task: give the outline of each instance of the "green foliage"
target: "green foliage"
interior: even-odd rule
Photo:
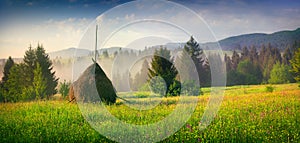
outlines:
[[[46,88],[46,96],[47,98],[52,95],[57,93],[56,87],[57,87],[58,82],[58,78],[55,77],[55,72],[51,70],[53,70],[52,63],[48,55],[49,54],[46,54],[45,50],[42,46],[38,45],[35,52],[36,58],[36,62],[40,64],[42,72],[42,74],[45,79],[47,85]]]
[[[167,93],[167,96],[177,96],[181,94],[181,83],[179,81],[175,80],[174,81],[171,85],[170,85],[168,90],[170,91]]]
[[[270,86],[266,86],[266,91],[269,92],[273,92],[274,91],[274,87]]]
[[[166,91],[167,95],[172,95],[175,93],[171,93],[176,90],[170,90],[171,83],[172,85],[178,73],[178,72],[173,64],[173,59],[171,58],[170,51],[165,48],[162,48],[162,46],[159,50],[155,50],[155,53],[153,59],[152,57],[151,67],[148,72],[149,79],[156,77],[160,77],[164,80],[166,87]],[[152,87],[153,87],[154,92],[158,91],[161,95],[163,92],[164,91],[159,91],[155,88],[158,88],[163,87],[162,82],[153,82],[151,86]],[[159,86],[157,87],[152,86],[155,84],[159,84]]]
[[[194,70],[192,66],[194,65],[189,65],[192,63],[185,61],[189,58],[191,58],[194,63],[195,66],[198,73],[198,77],[201,84],[202,85],[209,86],[210,84],[210,69],[209,64],[205,58],[206,57],[203,52],[203,50],[194,38],[192,35],[189,41],[188,40],[184,47],[184,51],[182,56],[180,59],[182,63],[179,65],[185,68],[180,68],[183,70],[187,70],[187,73],[184,74],[189,75],[194,75],[190,73],[192,69],[193,70]],[[187,80],[191,80],[189,77]]]
[[[11,59],[10,55],[4,66],[3,77],[2,76],[2,81],[0,81],[0,102],[5,102],[5,97],[6,95],[4,94],[8,93],[9,88],[6,87],[8,86],[4,86],[7,82],[10,74],[10,70],[15,64],[12,58]]]
[[[295,53],[291,61],[290,61],[292,68],[291,70],[294,74],[294,79],[299,82],[300,82],[300,49],[299,47],[297,51],[295,51]]]
[[[24,66],[25,73],[24,78],[24,82],[27,87],[32,86],[34,76],[34,72],[33,72],[36,66],[35,64],[37,63],[36,55],[35,51],[31,46],[30,44],[30,46],[26,52],[25,53],[23,60],[25,67]]]
[[[274,47],[272,47],[270,43],[266,47],[263,45],[260,51],[259,60],[259,65],[263,75],[263,81],[266,82],[267,82],[270,77],[270,73],[273,67],[273,66],[276,62],[280,62],[282,61],[281,54],[278,48]]]
[[[167,87],[166,83],[163,78],[162,78],[158,76],[154,77],[152,77],[150,81],[149,85],[151,92],[152,92],[161,96],[166,96],[166,94],[170,93],[168,92],[167,91],[168,87]]]
[[[184,95],[188,95],[195,96],[202,95],[203,93],[199,87],[200,86],[197,86],[194,80],[188,80],[190,81],[186,81],[181,84],[183,84],[182,87],[182,92]]]
[[[36,99],[44,99],[46,96],[46,88],[47,86],[46,81],[43,76],[42,73],[42,69],[39,63],[37,63],[37,65],[34,71],[34,77],[33,84],[32,88],[33,87]]]
[[[32,100],[36,98],[47,98],[51,95],[56,93],[57,80],[59,80],[54,76],[55,72],[52,72],[53,68],[49,56],[45,52],[44,48],[39,45],[36,49],[32,49],[30,45],[29,49],[25,53],[25,55],[23,59],[24,63],[18,64],[13,64],[13,62],[10,58],[8,61],[10,64],[15,66],[7,66],[5,73],[5,83],[2,84],[2,89],[4,90],[3,95],[4,102],[14,102],[28,100]]]
[[[240,73],[240,76],[242,76],[242,84],[257,84],[261,82],[261,78],[262,76],[260,70],[259,70],[258,66],[252,64],[249,60],[244,60],[246,61],[242,61],[238,64],[237,71],[238,72]]]
[[[4,94],[4,101],[7,102],[15,102],[24,100],[24,98],[22,95],[22,91],[25,86],[24,84],[25,84],[23,79],[24,75],[24,70],[25,65],[23,64],[16,64],[10,69],[10,73],[7,81],[4,85],[4,88],[7,89]]]
[[[0,84],[0,102],[4,102],[4,93],[5,95],[3,85]]]
[[[146,83],[148,79],[148,74],[149,64],[146,59],[145,61],[144,59],[140,72],[138,72],[135,76],[133,83],[134,84],[130,86],[133,87],[134,90],[138,90],[140,88]]]
[[[62,81],[64,82],[60,82],[59,91],[59,93],[63,96],[61,97],[65,98],[69,95],[68,94],[70,88],[71,82],[66,82],[66,80]]]
[[[290,72],[290,67],[288,65],[280,64],[278,61],[273,67],[270,74],[270,79],[268,81],[269,83],[274,84],[278,84],[289,83],[293,81],[293,78],[291,73]]]
[[[147,82],[143,84],[138,90],[139,91],[150,91],[150,86],[149,82]]]
[[[10,70],[14,65],[15,64],[12,58],[11,59],[10,55],[6,62],[4,66],[3,77],[2,78],[2,82],[0,83],[4,84],[5,84],[5,83],[8,79],[8,78],[10,71]]]

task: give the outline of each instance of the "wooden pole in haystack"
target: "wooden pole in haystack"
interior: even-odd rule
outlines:
[[[94,56],[95,60],[94,58],[95,61],[93,62],[97,63],[97,52],[98,54],[97,49],[97,37],[98,25],[96,25],[96,36],[95,40],[96,38],[95,45],[95,58]]]

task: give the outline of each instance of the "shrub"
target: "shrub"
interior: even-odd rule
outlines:
[[[273,92],[274,91],[274,87],[270,86],[266,86],[266,91],[269,92]]]
[[[195,82],[194,80],[191,80],[183,82],[182,93],[186,95],[190,95],[195,96],[201,95],[203,94],[200,88]]]
[[[70,88],[71,83],[70,82],[66,82],[66,80],[62,81],[64,82],[60,82],[59,92],[62,96],[64,98],[67,96]]]

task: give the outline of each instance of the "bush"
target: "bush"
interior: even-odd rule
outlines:
[[[288,66],[283,64],[280,64],[279,62],[275,64],[272,69],[270,73],[270,79],[268,81],[269,83],[276,84],[280,84],[293,82],[293,77],[291,73],[290,74],[290,69],[292,69]]]
[[[186,95],[190,95],[195,96],[202,95],[203,93],[200,88],[197,84],[196,85],[194,80],[189,80],[191,81],[187,81],[183,82],[182,93]]]
[[[273,92],[274,91],[274,87],[270,86],[266,86],[266,92]]]
[[[152,92],[161,96],[165,96],[167,93],[167,86],[163,78],[158,76],[155,77],[151,79],[149,84],[150,86],[149,85],[151,92]]]
[[[181,89],[181,83],[179,81],[175,80],[170,86],[168,91],[167,96],[176,96],[180,95]]]
[[[147,82],[141,86],[138,90],[139,91],[150,91],[150,89],[149,85],[150,87],[149,82]]]
[[[63,98],[67,97],[70,87],[71,83],[70,82],[66,82],[66,80],[63,81],[65,82],[60,82],[59,92],[62,96]]]

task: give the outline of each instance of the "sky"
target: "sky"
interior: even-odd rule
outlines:
[[[10,56],[17,58],[22,57],[30,45],[36,47],[38,43],[42,44],[47,52],[56,51],[73,47],[91,47],[93,37],[89,37],[94,30],[93,28],[95,21],[101,25],[100,35],[107,38],[100,39],[100,47],[125,46],[135,43],[134,39],[145,39],[139,41],[147,41],[160,38],[165,40],[152,41],[155,45],[164,42],[182,42],[187,41],[190,35],[196,35],[199,42],[210,42],[223,39],[232,36],[250,33],[271,33],[284,30],[294,30],[300,27],[300,1],[296,0],[281,0],[283,1],[269,0],[264,1],[256,0],[249,1],[243,0],[175,0],[161,4],[156,1],[135,1],[128,5],[128,0],[64,0],[60,1],[50,0],[2,0],[0,3],[0,58],[6,58]],[[152,21],[145,21],[127,24],[140,19],[152,19]],[[200,16],[200,19],[193,14]]]

